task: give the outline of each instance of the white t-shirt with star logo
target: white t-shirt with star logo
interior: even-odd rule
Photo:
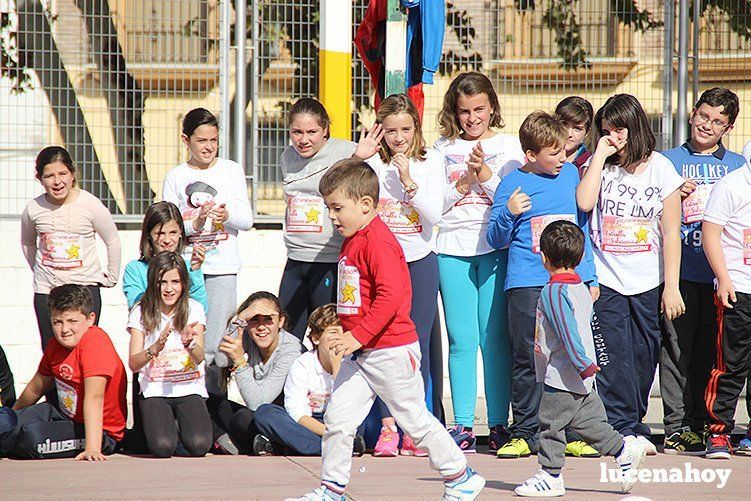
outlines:
[[[424,161],[409,159],[410,176],[417,187],[413,197],[408,196],[399,178],[399,172],[393,161],[387,166],[377,154],[366,161],[379,177],[379,193],[378,214],[395,236],[402,248],[407,262],[413,262],[423,258],[435,249],[434,229],[441,219],[444,189],[443,174],[444,167],[442,158],[436,150],[428,149]]]
[[[661,220],[664,199],[681,187],[684,181],[667,158],[655,151],[642,174],[634,175],[617,166],[606,164],[603,169],[599,197],[591,216],[591,230],[596,269],[599,283],[625,295],[640,294],[658,286],[664,281],[664,266],[663,262]]]
[[[192,360],[187,349],[182,343],[180,333],[174,329],[167,339],[164,347],[157,357],[149,361],[139,372],[139,383],[141,392],[145,398],[154,397],[178,397],[196,394],[208,399],[205,384],[205,362],[196,365]],[[172,320],[172,316],[167,316],[162,313],[159,326],[150,333],[144,332],[144,350],[156,342],[160,334]],[[195,322],[205,326],[206,321],[203,306],[193,299],[189,299],[188,325]],[[141,323],[141,306],[138,302],[130,312],[127,327],[139,330],[143,333],[144,329]]]

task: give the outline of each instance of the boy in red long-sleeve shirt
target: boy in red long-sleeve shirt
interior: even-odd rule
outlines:
[[[343,500],[345,489],[350,477],[352,449],[357,426],[364,420],[377,395],[384,401],[396,420],[420,448],[428,452],[431,466],[440,472],[445,482],[445,499],[474,500],[485,485],[485,480],[467,466],[465,456],[438,420],[427,410],[420,370],[420,352],[414,325],[410,319],[411,289],[410,276],[401,247],[387,226],[381,221],[376,212],[379,190],[377,175],[366,163],[355,159],[345,159],[334,164],[320,181],[319,189],[328,208],[333,225],[345,239],[340,254],[338,266],[338,292],[337,309],[344,332],[332,341],[333,350],[345,356],[335,382],[329,406],[324,418],[326,428],[322,445],[323,467],[321,487],[299,499],[308,500]]]

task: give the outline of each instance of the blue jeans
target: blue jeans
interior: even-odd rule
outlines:
[[[255,425],[259,432],[267,437],[274,443],[285,447],[287,455],[316,456],[321,456],[321,437],[293,420],[283,407],[275,404],[263,404],[255,411],[254,418]],[[365,422],[357,430],[358,435],[364,435]],[[323,423],[323,414],[312,416]]]

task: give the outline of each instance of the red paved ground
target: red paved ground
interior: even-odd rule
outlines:
[[[200,459],[178,458],[164,460],[116,455],[102,463],[77,463],[72,460],[22,461],[0,460],[1,499],[17,500],[60,499],[255,499],[272,500],[302,494],[316,486],[320,469],[320,458],[250,457],[210,456]],[[443,485],[429,468],[427,459],[406,457],[392,458],[376,458],[367,456],[354,460],[352,482],[348,493],[356,500],[385,500],[390,499],[439,500]],[[647,468],[685,468],[684,463],[689,462],[693,468],[731,468],[730,478],[724,489],[718,489],[714,483],[670,484],[663,483],[637,484],[630,495],[656,500],[690,499],[749,499],[747,486],[751,473],[751,457],[734,457],[729,461],[713,461],[700,459],[661,455],[648,458]],[[513,498],[513,488],[532,474],[537,468],[535,456],[520,460],[498,460],[486,454],[477,454],[469,457],[470,463],[488,479],[488,485],[480,500]],[[600,459],[569,459],[564,470],[568,499],[585,500],[623,499],[617,485],[600,482]],[[605,464],[611,468],[612,460],[605,458]]]

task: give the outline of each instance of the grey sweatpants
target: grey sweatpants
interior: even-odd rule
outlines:
[[[207,392],[221,395],[227,393],[221,391],[219,383],[220,371],[213,361],[229,318],[233,316],[237,307],[237,275],[229,274],[227,275],[204,275],[208,306],[206,314],[205,349],[205,376]]]
[[[538,461],[542,468],[550,474],[559,474],[565,463],[566,436],[565,431],[568,426],[586,442],[594,447],[603,455],[614,456],[620,451],[623,445],[623,436],[614,430],[608,422],[603,404],[596,392],[592,391],[587,395],[581,395],[553,388],[545,385],[539,409],[540,431]]]

